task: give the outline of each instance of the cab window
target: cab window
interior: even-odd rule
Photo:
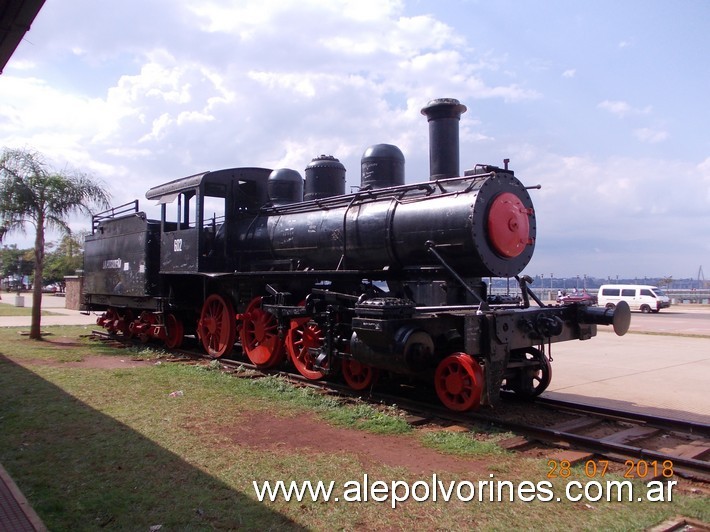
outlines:
[[[209,194],[206,192],[203,204],[203,227],[209,227],[213,228],[221,226],[225,222],[226,203],[225,195],[216,195],[216,190]]]
[[[169,204],[163,203],[165,226],[166,231],[182,230],[196,227],[197,213],[197,202],[195,190],[189,190],[177,194],[176,201],[174,197]]]

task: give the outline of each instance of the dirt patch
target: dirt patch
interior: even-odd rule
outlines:
[[[356,455],[364,467],[381,465],[404,468],[417,475],[447,472],[479,477],[487,476],[489,472],[489,463],[496,458],[475,459],[446,455],[421,445],[410,436],[382,435],[369,433],[358,430],[331,426],[309,414],[302,414],[295,418],[282,417],[264,413],[245,413],[239,419],[236,426],[214,428],[215,432],[228,438],[233,444],[261,450],[295,452],[299,454],[347,453]]]
[[[63,365],[67,367],[94,368],[99,369],[110,369],[133,368],[155,365],[155,360],[151,360],[124,358],[119,358],[107,356],[97,356],[93,355],[85,357],[81,362],[68,362]]]
[[[113,357],[109,356],[90,355],[85,357],[80,361],[68,361],[64,362],[55,360],[38,359],[20,360],[13,360],[17,363],[23,366],[39,366],[69,368],[117,369],[121,369],[134,368],[148,366],[156,364],[154,360],[149,360]]]

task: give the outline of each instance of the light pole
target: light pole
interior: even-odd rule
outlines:
[[[20,257],[18,263],[18,267],[19,283],[17,289],[17,296],[20,296],[21,291],[23,288],[24,275],[23,274],[23,261],[22,257]]]

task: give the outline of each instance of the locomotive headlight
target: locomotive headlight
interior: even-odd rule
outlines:
[[[524,250],[526,246],[532,244],[533,240],[531,236],[529,219],[533,212],[533,208],[526,208],[518,196],[510,192],[505,192],[498,195],[493,201],[490,207],[487,223],[489,240],[496,253],[505,258],[514,258],[519,256]]]

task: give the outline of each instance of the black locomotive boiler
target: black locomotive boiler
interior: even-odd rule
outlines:
[[[186,335],[195,335],[211,357],[230,355],[235,346],[256,366],[269,369],[288,362],[309,380],[339,375],[356,391],[372,387],[379,374],[431,382],[444,405],[460,411],[497,403],[502,388],[528,398],[540,394],[551,381],[550,351],[552,343],[593,338],[599,325],[612,325],[619,336],[627,332],[631,316],[622,304],[611,310],[578,304],[545,306],[529,288],[530,277],[519,275],[532,258],[536,236],[535,211],[527,189],[508,168],[479,165],[459,176],[458,123],[466,107],[453,99],[437,99],[421,110],[430,125],[430,179],[405,185],[404,157],[398,148],[384,143],[367,148],[361,162],[361,185],[356,193],[345,194],[345,167],[332,156],[318,156],[305,168],[305,179],[291,169],[236,168],[202,173],[150,188],[145,197],[161,204],[161,220],[149,220],[136,201],[93,216],[92,233],[85,241],[84,309],[102,313],[96,322],[113,332],[145,341],[156,338],[172,348],[179,346]],[[523,295],[516,300],[488,296],[484,277],[515,277]]]

